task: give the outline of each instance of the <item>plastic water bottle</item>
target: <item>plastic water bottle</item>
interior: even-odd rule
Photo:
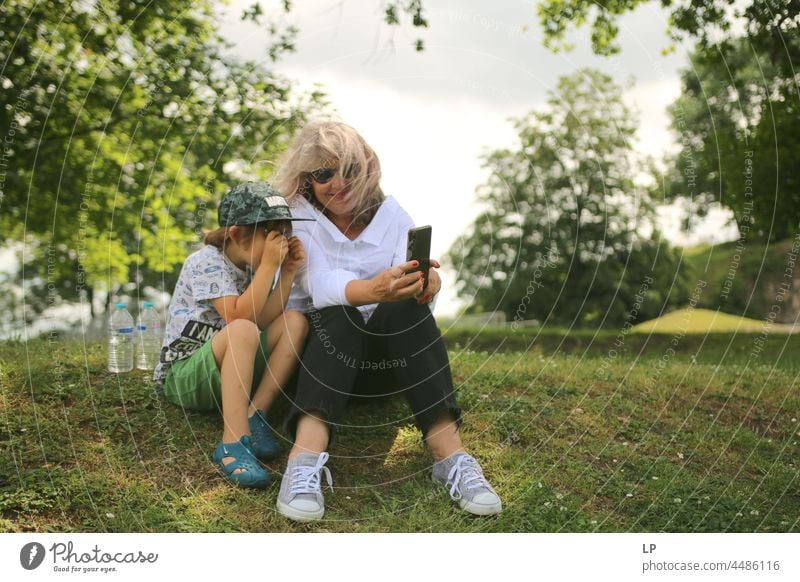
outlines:
[[[109,371],[116,373],[127,372],[133,370],[134,356],[134,322],[132,316],[126,309],[126,304],[118,303],[109,320],[108,367]]]
[[[145,301],[138,317],[136,328],[136,368],[143,370],[153,370],[158,361],[160,354],[162,340],[160,315],[151,302]]]

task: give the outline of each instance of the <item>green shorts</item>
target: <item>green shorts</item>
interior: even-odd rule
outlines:
[[[221,391],[221,377],[212,350],[212,340],[209,340],[188,358],[176,361],[170,366],[163,385],[164,395],[167,400],[186,409],[202,411],[221,410],[222,406]],[[260,345],[257,351],[254,364],[252,390],[256,390],[265,370],[268,356],[267,339],[266,329],[260,333]]]

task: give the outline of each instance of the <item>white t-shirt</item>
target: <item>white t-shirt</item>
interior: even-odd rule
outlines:
[[[239,296],[245,291],[250,282],[252,274],[250,269],[241,270],[219,249],[211,245],[207,245],[189,256],[183,266],[170,303],[167,324],[159,363],[155,368],[154,379],[159,384],[163,383],[170,365],[175,361],[187,358],[191,355],[212,337],[214,333],[225,326],[225,320],[216,310],[211,300],[227,296]]]
[[[354,240],[349,240],[323,213],[302,197],[297,197],[292,208],[292,216],[302,218],[315,218],[316,222],[295,222],[293,233],[299,237],[307,252],[307,263],[297,273],[286,309],[304,312],[336,305],[350,305],[346,298],[345,289],[349,281],[370,279],[389,267],[406,262],[407,240],[408,230],[414,226],[414,221],[392,196],[386,198],[364,231]],[[366,322],[373,313],[378,304],[371,304],[358,307]]]

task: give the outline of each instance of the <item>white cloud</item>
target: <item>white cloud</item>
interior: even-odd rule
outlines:
[[[675,204],[658,208],[658,226],[664,237],[675,245],[686,246],[692,246],[701,243],[711,243],[716,244],[736,239],[739,235],[736,225],[732,222],[733,214],[729,209],[724,209],[718,206],[709,209],[707,214],[691,232],[684,232],[681,226],[683,211],[680,204]]]
[[[625,93],[625,100],[638,114],[639,122],[635,147],[638,152],[658,158],[662,157],[666,153],[674,152],[676,147],[675,138],[669,127],[670,120],[667,108],[680,94],[681,88],[679,79],[675,77],[670,77],[647,84],[637,85]]]

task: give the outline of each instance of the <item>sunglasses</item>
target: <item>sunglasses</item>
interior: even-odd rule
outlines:
[[[326,184],[330,182],[339,171],[338,169],[323,168],[310,172],[312,179],[319,184]],[[356,163],[348,168],[348,171],[342,176],[346,180],[350,180],[356,177],[360,171],[360,168]]]

